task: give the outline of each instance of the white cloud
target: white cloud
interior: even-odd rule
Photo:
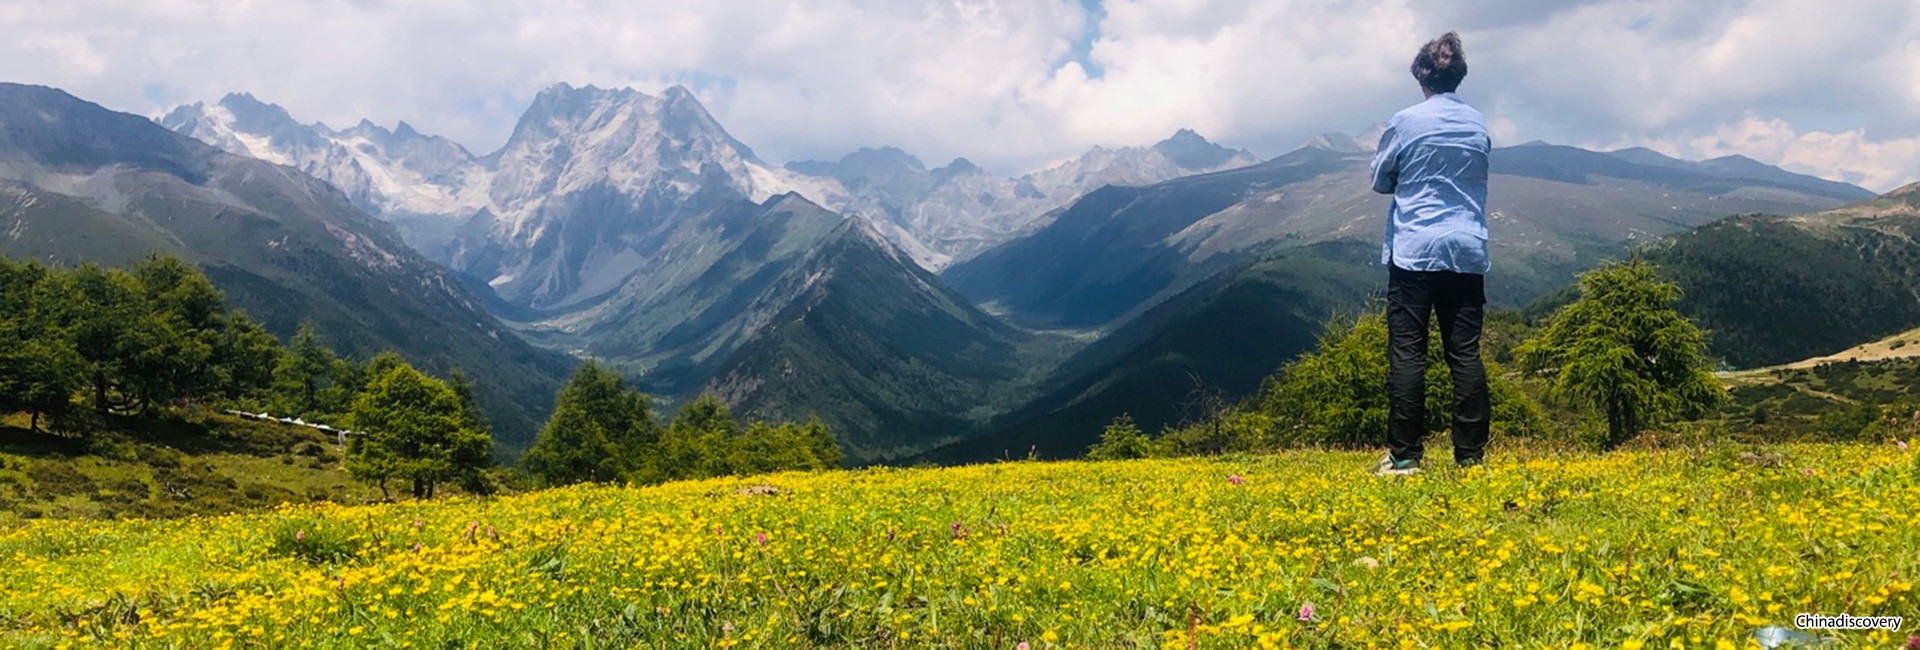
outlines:
[[[1185,126],[1264,155],[1279,154],[1315,132],[1360,129],[1419,97],[1405,69],[1418,43],[1447,28],[1462,31],[1473,68],[1462,94],[1485,109],[1500,141],[1667,142],[1691,151],[1720,150],[1682,141],[1709,136],[1738,140],[1758,122],[1787,124],[1778,161],[1875,186],[1916,175],[1908,144],[1920,135],[1920,12],[1910,0],[1860,0],[1839,5],[1788,0],[1489,0],[1467,4],[1306,0],[1106,0],[1084,69],[1075,58],[1092,22],[1079,0],[637,0],[495,1],[422,0],[11,0],[0,12],[0,79],[56,85],[116,109],[152,114],[174,105],[243,90],[285,106],[298,117],[343,126],[365,117],[387,125],[402,119],[485,152],[503,142],[519,112],[539,89],[552,83],[628,85],[652,92],[674,82],[690,85],[734,134],[771,160],[834,156],[861,145],[900,145],[936,164],[959,154],[1008,173],[1075,155],[1089,146],[1142,144]]]

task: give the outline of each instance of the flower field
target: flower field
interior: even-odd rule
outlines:
[[[362,507],[288,506],[271,513],[169,521],[38,522],[0,532],[0,646],[279,647],[1344,647],[1754,647],[1754,629],[1791,626],[1795,613],[1907,616],[1903,630],[1835,633],[1838,647],[1899,647],[1920,621],[1911,582],[1920,570],[1920,454],[1889,446],[1814,445],[1584,454],[1509,451],[1488,467],[1395,479],[1366,476],[1370,453],[1302,451],[1263,456],[1105,463],[1014,463],[949,469],[873,470],[711,480],[642,488],[578,487],[508,497]]]

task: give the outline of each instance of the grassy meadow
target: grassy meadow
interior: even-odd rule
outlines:
[[[366,503],[380,498],[378,489],[352,479],[341,467],[341,449],[332,437],[307,428],[214,415],[191,420],[170,418],[128,422],[130,431],[93,440],[30,431],[25,414],[0,415],[0,530],[31,519],[94,519],[165,518],[267,509],[284,502]]]
[[[1723,445],[1594,453],[1503,448],[1488,467],[1388,479],[1367,476],[1370,453],[1303,450],[1268,455],[1112,462],[1016,462],[946,469],[871,469],[680,482],[642,488],[582,486],[510,496],[368,506],[297,505],[261,513],[165,520],[27,522],[0,529],[0,645],[11,647],[755,647],[1393,647],[1752,647],[1755,628],[1791,625],[1796,612],[1906,615],[1902,631],[1837,633],[1835,647],[1882,647],[1903,644],[1917,621],[1913,581],[1920,568],[1920,453],[1892,445]]]

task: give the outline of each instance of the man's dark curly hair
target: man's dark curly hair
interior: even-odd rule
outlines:
[[[1454,92],[1468,72],[1462,42],[1455,32],[1448,32],[1422,46],[1417,54],[1411,67],[1411,72],[1422,87],[1437,93]]]

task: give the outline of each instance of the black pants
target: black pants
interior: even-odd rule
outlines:
[[[1453,387],[1452,438],[1456,462],[1476,462],[1482,460],[1489,435],[1490,405],[1485,370],[1479,353],[1485,301],[1483,275],[1437,271],[1412,271],[1390,266],[1387,312],[1390,408],[1387,437],[1390,452],[1395,460],[1421,460],[1424,454],[1423,439],[1426,432],[1425,383],[1430,314],[1436,314]]]

